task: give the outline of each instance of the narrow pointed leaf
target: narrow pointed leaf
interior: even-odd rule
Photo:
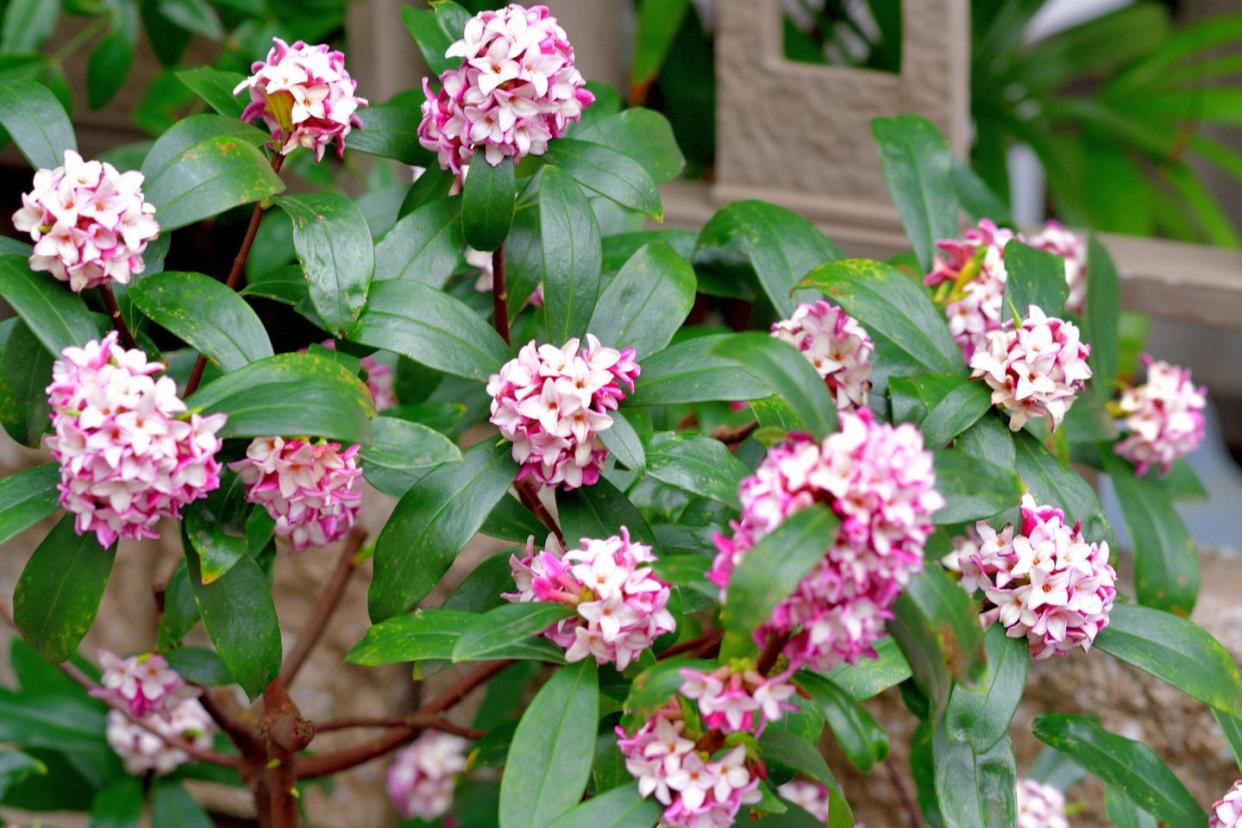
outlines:
[[[642,442],[634,428],[620,411],[614,411],[609,414],[612,420],[612,426],[598,433],[600,440],[616,460],[627,469],[639,471],[646,467],[646,458]]]
[[[642,515],[623,493],[605,479],[600,479],[595,485],[581,487],[563,495],[558,500],[558,511],[567,544],[572,548],[584,539],[603,539],[619,534],[622,527],[628,529],[631,538],[639,542],[654,546],[656,542],[654,534]]]
[[[484,153],[476,153],[470,164],[470,174],[465,181],[462,202],[462,222],[466,243],[475,249],[488,252],[496,250],[505,241],[513,221],[516,199],[516,188],[512,158],[506,157],[497,165],[490,164]]]
[[[59,357],[64,348],[83,345],[89,340],[98,338],[104,329],[105,318],[91,312],[82,297],[70,291],[68,286],[44,273],[32,273],[24,256],[9,254],[0,257],[0,294],[14,309],[34,335],[54,356]]]
[[[1002,311],[1002,321],[1010,319],[1014,308],[1024,317],[1028,314],[1030,306],[1038,306],[1048,317],[1061,317],[1068,295],[1064,259],[1052,253],[1033,248],[1014,239],[1006,245],[1004,251],[1004,262],[1008,274]]]
[[[562,138],[550,143],[546,157],[547,162],[562,168],[582,186],[626,208],[638,211],[656,221],[663,221],[663,206],[655,183],[643,167],[627,155],[604,145],[570,138]]]
[[[369,483],[389,496],[401,498],[414,483],[424,475],[429,467],[452,462],[461,462],[462,452],[449,438],[425,425],[391,417],[380,417],[372,420],[373,442],[363,447],[360,453],[364,475]]]
[[[548,828],[650,828],[659,820],[664,808],[654,797],[643,798],[631,779],[627,782],[604,793],[593,797],[557,818]]]
[[[46,86],[29,80],[11,80],[0,83],[0,123],[13,139],[18,148],[35,169],[51,169],[64,164],[64,150],[77,150],[73,128],[69,118],[60,102]],[[31,0],[26,6],[54,8],[56,3],[45,0]],[[6,25],[5,36],[10,35]]]
[[[540,176],[539,203],[541,245],[544,276],[544,313],[550,339],[558,343],[585,334],[601,291],[601,260],[600,231],[588,201],[578,184],[564,171],[556,167],[545,167]]]
[[[1114,264],[1107,250],[1093,235],[1088,241],[1087,266],[1087,303],[1084,324],[1083,339],[1092,346],[1089,362],[1093,372],[1092,385],[1104,399],[1111,397],[1118,373],[1120,340],[1120,281]]]
[[[955,740],[942,727],[933,735],[932,750],[935,773],[935,788],[945,823],[956,828],[988,828],[992,826],[1013,825],[1016,819],[1016,797],[1017,777],[1012,745],[1007,735],[988,751],[977,754],[968,743]]]
[[[351,650],[345,660],[350,663],[365,666],[375,666],[393,663],[451,659],[454,647],[463,633],[479,615],[474,613],[451,609],[420,610],[396,616],[370,627],[363,638]]]
[[[294,245],[309,287],[309,297],[317,313],[333,334],[342,335],[353,326],[364,305],[375,268],[373,243],[364,215],[352,200],[340,193],[322,192],[278,197],[275,201],[292,218]]]
[[[22,471],[0,480],[0,544],[4,543],[31,526],[46,518],[59,508],[58,484],[60,480],[59,466],[53,462]]]
[[[739,508],[738,489],[741,482],[749,473],[749,469],[719,441],[703,435],[661,435],[658,440],[653,440],[648,455],[647,474],[656,479],[691,493],[707,497],[734,508]]]
[[[931,271],[936,241],[956,236],[959,207],[952,173],[953,159],[945,138],[931,122],[919,116],[904,115],[890,118],[877,118],[872,121],[872,133],[878,144],[881,164],[890,194],[901,216],[906,232],[924,273]]]
[[[842,751],[853,765],[862,773],[867,773],[889,754],[890,745],[887,735],[871,714],[844,690],[828,679],[813,673],[803,672],[796,679],[797,684],[809,692],[813,700],[820,708]]]
[[[465,243],[460,216],[461,198],[441,198],[422,205],[400,219],[379,241],[375,248],[375,281],[405,280],[419,282],[438,288],[443,286],[459,265]]]
[[[735,361],[739,367],[758,379],[766,380],[771,391],[780,397],[800,419],[803,427],[819,440],[837,428],[836,407],[823,380],[808,360],[794,347],[765,333],[754,332],[736,334],[713,347],[713,354]]]
[[[978,754],[986,753],[1006,735],[1024,690],[1029,662],[1029,646],[1025,639],[1009,638],[998,624],[989,628],[985,637],[987,672],[974,688],[956,684],[952,692],[946,714],[944,728],[953,739],[967,743]]]
[[[736,361],[713,353],[715,348],[732,334],[714,334],[696,337],[672,345],[643,362],[641,374],[636,384],[635,394],[626,401],[627,406],[642,406],[722,400],[726,401],[759,399],[771,395],[769,383],[765,379],[754,376],[749,372],[739,372]]]
[[[691,310],[695,299],[696,279],[693,269],[666,241],[654,241],[636,251],[609,282],[596,305],[588,329],[606,345],[620,349],[630,347],[635,348],[639,360],[664,350]]]
[[[525,644],[555,623],[575,614],[573,610],[559,603],[530,602],[528,603],[506,604],[474,617],[454,646],[452,657],[454,662],[488,660],[510,657],[507,653],[514,645]]]
[[[175,77],[201,98],[221,116],[239,119],[247,102],[242,97],[233,95],[233,90],[246,78],[242,74],[217,69],[206,65],[188,69],[178,70]]]

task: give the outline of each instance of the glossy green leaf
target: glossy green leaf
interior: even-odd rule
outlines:
[[[1028,776],[1044,784],[1065,792],[1081,781],[1088,774],[1064,754],[1049,746],[1044,746],[1030,770]]]
[[[839,521],[828,509],[820,505],[813,505],[792,515],[776,529],[758,541],[746,554],[733,572],[721,619],[726,632],[721,654],[743,655],[753,646],[752,633],[765,621],[780,602],[784,600],[816,563],[822,559],[836,533]]]
[[[604,343],[618,349],[632,347],[640,360],[664,350],[689,313],[695,300],[696,280],[693,268],[666,242],[657,240],[638,249],[607,284],[596,305],[587,329]]]
[[[64,348],[84,345],[87,341],[98,338],[103,330],[104,317],[91,313],[82,297],[70,291],[67,286],[43,273],[32,273],[24,256],[15,255],[0,256],[0,294],[18,314],[32,333],[54,356],[59,357]]]
[[[52,169],[64,164],[64,151],[77,149],[73,128],[63,106],[47,87],[30,80],[8,80],[0,83],[0,124],[9,134],[18,148],[35,169]],[[15,4],[10,4],[6,19],[19,4],[56,8],[56,3],[43,0],[22,0]],[[4,32],[8,35],[7,25]]]
[[[185,272],[163,272],[143,279],[132,286],[128,295],[145,315],[184,341],[226,372],[235,370],[249,363],[273,355],[273,350],[264,326],[257,315],[241,297],[222,283],[204,274]]]
[[[1118,374],[1120,339],[1119,319],[1120,311],[1120,281],[1114,264],[1107,250],[1093,235],[1088,241],[1087,260],[1087,301],[1084,325],[1083,338],[1091,347],[1089,362],[1094,374],[1092,385],[1105,398],[1110,397]]]
[[[11,318],[0,324],[8,327],[9,333],[0,350],[0,422],[14,440],[29,447],[40,447],[43,434],[50,430],[49,407],[45,390],[51,379],[51,372],[54,356],[35,336],[20,318]]]
[[[1107,446],[1100,451],[1105,470],[1113,484],[1132,539],[1135,563],[1134,578],[1138,601],[1145,605],[1188,617],[1195,605],[1200,583],[1200,568],[1196,545],[1186,526],[1160,481],[1151,474],[1139,478],[1129,462],[1119,457]]]
[[[14,620],[24,636],[48,661],[61,662],[71,657],[93,622],[109,577],[115,555],[115,546],[107,549],[101,546],[93,532],[81,535],[75,533],[73,515],[65,515],[31,555],[18,581],[13,599]]]
[[[380,417],[372,420],[373,442],[363,447],[360,453],[364,475],[369,483],[389,496],[401,498],[415,482],[423,476],[427,468],[445,463],[460,462],[462,458],[461,450],[448,438],[439,432],[421,424],[390,417]]]
[[[1212,713],[1222,734],[1232,753],[1238,766],[1242,769],[1242,719],[1220,711],[1213,708]]]
[[[663,208],[656,184],[644,168],[626,154],[601,144],[567,138],[562,138],[549,143],[546,161],[564,170],[583,187],[609,199],[623,207],[637,211],[656,221],[663,221]]]
[[[760,739],[760,748],[765,762],[782,766],[805,775],[831,789],[837,787],[835,779],[826,762],[816,746],[809,740],[796,733],[778,728],[767,728]]]
[[[47,775],[47,767],[36,758],[19,751],[7,750],[0,750],[0,797],[3,797],[10,787],[18,784],[32,775]]]
[[[36,52],[41,48],[53,32],[61,10],[60,0],[11,0],[4,10],[3,23],[0,36],[0,54],[18,54]]]
[[[465,242],[460,218],[461,200],[456,198],[442,198],[423,205],[398,221],[380,240],[375,249],[375,281],[405,280],[419,282],[435,287],[442,287],[460,263]]]
[[[1137,806],[1122,793],[1115,788],[1107,787],[1105,795],[1105,812],[1111,824],[1117,828],[1158,828],[1155,818]]]
[[[931,122],[919,116],[904,115],[890,118],[872,119],[872,133],[878,144],[881,165],[889,192],[901,216],[906,232],[924,273],[931,272],[936,241],[956,237],[959,207],[953,180],[953,158],[946,139]]]
[[[1094,719],[1084,716],[1060,714],[1045,714],[1035,718],[1033,732],[1038,739],[1067,755],[1084,768],[1120,792],[1145,811],[1172,825],[1188,828],[1203,828],[1207,823],[1207,815],[1185,787],[1152,750],[1142,743],[1116,735],[1106,730]]]
[[[227,573],[236,563],[249,554],[249,545],[246,530],[247,507],[244,483],[237,474],[229,472],[222,476],[221,485],[206,498],[191,503],[184,511],[184,527],[186,537],[199,556],[201,577],[204,584],[211,584]]]
[[[769,382],[748,372],[739,372],[736,361],[715,354],[714,349],[732,334],[714,334],[695,337],[672,345],[644,360],[634,395],[626,399],[626,407],[712,401],[752,400],[770,396]]]
[[[524,543],[531,535],[543,535],[547,530],[514,496],[508,496],[501,499],[489,514],[480,531],[490,537]]]
[[[96,794],[92,802],[90,813],[90,828],[136,828],[142,818],[145,807],[145,795],[141,780],[133,776],[120,776]]]
[[[811,694],[813,700],[820,708],[842,751],[852,764],[862,773],[869,773],[876,763],[884,759],[889,753],[889,741],[887,735],[871,714],[844,690],[828,679],[813,673],[804,672],[797,676],[796,683]]]
[[[86,752],[107,750],[105,738],[105,708],[96,701],[88,698],[83,694],[76,696],[19,694],[0,687],[0,740],[26,748],[48,748],[58,751],[77,751]]]
[[[667,118],[661,114],[649,109],[634,107],[595,122],[573,134],[575,139],[605,145],[637,161],[657,184],[662,184],[679,176],[685,166],[685,160]]]
[[[417,130],[421,119],[419,109],[415,106],[389,105],[376,105],[358,109],[356,114],[362,123],[361,127],[354,128],[346,138],[346,145],[348,149],[395,160],[409,165],[426,167],[434,163],[434,156],[419,143]]]
[[[229,418],[218,434],[222,437],[244,437],[305,434],[350,443],[368,444],[371,440],[370,419],[375,414],[369,391],[357,377],[335,361],[308,353],[283,353],[254,362],[203,386],[186,401],[189,408],[202,408],[207,413],[224,412]]]
[[[133,48],[127,35],[122,31],[116,30],[97,43],[87,59],[87,99],[90,109],[97,110],[108,104],[125,85],[133,62]]]
[[[649,476],[690,493],[710,498],[735,509],[739,508],[738,488],[742,480],[751,472],[721,441],[702,435],[679,436],[670,434],[652,441],[648,454],[647,472]]]
[[[852,665],[842,665],[823,675],[858,701],[869,699],[911,677],[910,667],[897,644],[891,636],[885,636],[874,643],[878,658],[865,658]]]
[[[59,466],[53,462],[22,471],[0,480],[0,545],[55,512],[59,507],[59,494],[57,486],[60,480]]]
[[[1040,504],[1057,506],[1064,511],[1070,523],[1082,521],[1082,530],[1087,540],[1093,542],[1112,538],[1112,532],[1095,491],[1078,475],[1064,466],[1027,431],[1013,435],[1018,475],[1026,488]]]
[[[498,334],[477,314],[461,301],[433,288],[410,281],[391,281],[374,284],[366,307],[349,337],[351,341],[396,352],[438,371],[471,379],[484,380],[510,358],[510,351]]]
[[[645,0],[638,8],[637,30],[629,77],[631,101],[641,101],[646,97],[646,92],[659,74],[684,18],[691,5],[689,0]]]
[[[158,0],[160,12],[170,21],[184,29],[212,40],[219,39],[224,33],[220,19],[215,10],[207,0]]]
[[[370,232],[362,212],[351,199],[335,191],[277,197],[274,201],[292,218],[294,245],[308,284],[311,303],[330,331],[339,336],[351,329],[366,303],[368,290],[374,271],[374,250]]]
[[[713,662],[679,657],[657,662],[634,677],[622,708],[623,712],[622,726],[632,733],[640,727],[677,692],[685,680],[681,675],[681,669],[713,670]]]
[[[1004,301],[1002,309],[1002,320],[1010,320],[1014,308],[1025,318],[1030,306],[1037,306],[1049,317],[1061,317],[1068,295],[1064,259],[1056,254],[1033,248],[1017,240],[1012,240],[1004,248],[1004,260],[1008,277],[1006,281]]]
[[[179,782],[171,780],[159,780],[153,785],[151,796],[151,823],[162,828],[212,828],[212,821],[203,809]]]
[[[925,445],[931,448],[939,448],[976,423],[991,407],[991,393],[987,386],[980,382],[968,381],[960,384],[930,409],[920,425]]]
[[[581,487],[563,495],[558,500],[558,513],[567,544],[572,548],[584,538],[601,539],[620,534],[621,527],[625,527],[634,540],[650,545],[656,545],[654,534],[641,514],[625,495],[606,479],[600,479],[595,485]]]
[[[934,513],[933,521],[939,525],[955,524],[987,518],[1018,504],[1022,495],[1021,482],[1010,467],[1001,467],[956,449],[935,451],[936,490],[945,498],[946,504]]]
[[[164,593],[164,611],[160,618],[157,631],[156,648],[162,652],[178,646],[182,640],[199,621],[199,612],[190,587],[187,569],[184,558],[176,567],[168,580]]]
[[[401,499],[377,540],[374,573],[368,597],[371,618],[378,622],[404,612],[430,593],[459,552],[482,525],[486,517],[517,476],[508,442],[485,441],[466,451],[462,462],[445,465],[433,470]]]
[[[420,610],[393,617],[370,627],[363,638],[351,650],[344,660],[350,663],[365,666],[375,666],[393,663],[432,660],[447,660],[452,658],[453,649],[463,633],[479,616],[472,612],[450,609]]]
[[[484,153],[477,153],[470,163],[470,173],[464,184],[461,209],[463,229],[466,243],[477,250],[489,252],[496,250],[503,244],[512,224],[516,203],[516,187],[513,160],[507,156],[497,165],[489,163]]]
[[[933,373],[966,374],[966,368],[959,349],[953,340],[942,315],[925,291],[905,274],[892,266],[868,260],[848,259],[820,267],[811,272],[800,286],[816,288],[826,294],[829,300],[841,306],[861,323],[872,337],[885,339],[914,363]]]
[[[654,797],[643,798],[631,780],[602,794],[597,795],[568,811],[553,821],[549,828],[650,828],[659,820],[664,808]]]
[[[218,69],[208,66],[201,66],[176,71],[176,78],[202,99],[216,112],[222,116],[239,119],[245,106],[245,102],[242,97],[233,95],[233,90],[246,79],[242,74]]]
[[[1017,774],[1011,742],[1007,735],[986,752],[976,753],[968,743],[955,740],[941,727],[932,738],[932,751],[935,773],[935,789],[946,826],[973,828],[1013,825],[1016,819],[1016,800]]]
[[[576,614],[572,609],[562,604],[549,602],[531,602],[503,605],[475,617],[463,632],[453,649],[452,658],[454,662],[489,660],[511,657],[507,654],[517,645],[523,645],[555,623]]]
[[[170,667],[189,683],[205,687],[222,686],[233,684],[234,680],[230,671],[217,654],[207,647],[179,647],[165,655]]]
[[[602,288],[600,232],[588,200],[577,183],[564,171],[555,167],[545,167],[540,176],[539,201],[540,231],[544,280],[544,315],[550,339],[560,342],[586,333]]]
[[[741,369],[767,382],[769,387],[798,417],[805,429],[818,439],[822,439],[837,428],[837,421],[835,404],[819,374],[803,354],[790,344],[762,332],[750,332],[732,335],[715,346],[712,353],[735,361]]]
[[[1024,690],[1029,664],[1029,646],[1025,638],[1017,639],[1008,637],[1001,626],[993,624],[985,635],[987,673],[974,688],[958,684],[953,688],[946,714],[944,725],[949,736],[955,740],[969,744],[977,754],[986,753],[1006,735]]]
[[[598,671],[591,658],[563,667],[540,689],[519,722],[508,751],[501,786],[499,813],[500,828],[543,828],[579,802],[590,774],[599,704]]]
[[[641,439],[631,424],[621,412],[615,411],[610,414],[612,426],[598,433],[601,441],[612,456],[627,469],[640,471],[646,467],[645,451]]]
[[[444,53],[460,34],[452,38],[437,23],[435,12],[430,9],[422,9],[404,4],[401,8],[402,20],[419,47],[425,62],[434,74],[438,76],[448,69],[456,68],[461,62],[460,57],[446,58]]]

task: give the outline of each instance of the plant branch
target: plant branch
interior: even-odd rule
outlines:
[[[508,314],[508,297],[505,266],[504,246],[503,244],[492,253],[493,283],[493,295],[494,327],[506,344],[510,344],[510,334]]]
[[[719,441],[731,447],[741,443],[757,430],[760,423],[756,420],[738,426],[730,427],[723,426],[713,430],[710,436]]]
[[[543,504],[534,485],[528,477],[524,479],[515,481],[514,487],[522,504],[538,518],[548,530],[554,534],[563,546],[565,545],[565,537],[561,528],[555,519]]]
[[[702,650],[719,643],[723,636],[723,630],[714,630],[697,637],[668,648],[656,657],[659,662],[680,654]]]
[[[291,686],[303,665],[317,644],[340,601],[356,568],[358,553],[367,538],[367,531],[355,526],[350,533],[335,567],[302,633],[280,672],[280,680],[286,687]]]
[[[911,828],[924,828],[919,807],[915,799],[895,765],[891,757],[884,761],[886,770],[908,815]]]
[[[368,742],[328,754],[298,757],[296,769],[297,779],[314,779],[351,769],[388,753],[414,740],[426,727],[421,725],[406,725],[392,728],[380,736]],[[455,706],[476,688],[510,665],[511,661],[505,660],[485,663],[415,711],[412,717],[426,717],[441,713]]]
[[[316,734],[354,728],[382,728],[415,727],[448,733],[474,740],[481,738],[486,735],[485,731],[458,725],[441,717],[415,716],[392,718],[359,717],[335,719],[316,724]]]
[[[756,663],[756,671],[763,675],[768,675],[774,667],[790,638],[789,633],[775,634],[769,636],[761,653]]]
[[[111,287],[107,283],[99,285],[99,289],[114,327],[117,331],[122,344],[126,349],[135,349],[139,347],[123,316]]]

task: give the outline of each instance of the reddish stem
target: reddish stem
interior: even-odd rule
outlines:
[[[504,246],[500,245],[492,254],[494,327],[506,344],[510,344],[510,333],[507,302],[508,298],[505,265]]]
[[[377,728],[418,727],[452,734],[475,740],[486,735],[485,731],[458,725],[441,717],[427,716],[409,716],[396,718],[350,717],[332,720],[316,724],[316,734],[354,728]]]
[[[114,328],[118,332],[121,343],[126,349],[135,349],[139,347],[123,316],[111,287],[106,283],[98,286]]]

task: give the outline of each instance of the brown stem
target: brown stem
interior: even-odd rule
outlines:
[[[783,634],[774,634],[770,635],[756,663],[756,670],[763,675],[768,675],[774,667],[790,637],[788,633]]]
[[[722,426],[710,432],[713,438],[730,446],[735,446],[739,444],[756,431],[759,425],[758,421],[752,421],[739,426],[729,427]]]
[[[367,532],[356,526],[350,533],[333,572],[328,581],[320,598],[294,648],[281,670],[280,680],[286,687],[291,686],[298,673],[317,644],[342,597],[356,566],[358,553],[367,537]]]
[[[99,285],[99,289],[114,327],[117,331],[122,345],[128,349],[135,349],[139,347],[123,316],[111,287],[107,283]]]
[[[895,788],[907,814],[911,828],[924,828],[919,807],[900,772],[895,765],[891,757],[883,762],[891,781]]]
[[[229,289],[235,290],[239,284],[245,264],[254,241],[265,209],[262,200],[255,205],[241,245],[230,270],[225,283]],[[199,387],[206,364],[206,357],[200,354],[194,365],[183,396],[188,397]],[[277,152],[273,157],[271,163],[272,170],[278,175],[284,163],[284,156]]]
[[[565,537],[560,527],[540,499],[535,485],[528,477],[514,482],[514,487],[523,505],[536,516],[545,527],[556,536],[563,547],[565,544]]]
[[[268,819],[264,824],[274,828],[296,828],[300,819],[297,803],[296,755],[314,740],[315,726],[303,717],[289,696],[280,678],[276,678],[263,692],[264,710],[259,732],[266,742],[267,761],[257,789],[262,789],[262,798],[266,800]]]
[[[723,630],[714,630],[687,641],[673,646],[660,653],[656,660],[661,661],[686,652],[694,652],[719,642],[723,636]]]
[[[492,254],[494,327],[506,344],[510,344],[510,334],[507,303],[508,298],[505,265],[504,246],[500,245]]]
[[[485,731],[458,725],[443,718],[432,716],[406,716],[408,717],[390,718],[356,717],[331,720],[316,724],[316,734],[354,728],[375,728],[418,727],[453,734],[469,739],[479,739],[486,735]]]
[[[298,757],[296,770],[298,779],[314,779],[351,769],[388,753],[414,740],[426,728],[418,725],[407,725],[390,729],[383,734],[368,742],[328,754]],[[510,665],[510,660],[485,663],[415,711],[413,717],[423,717],[444,712],[457,704],[473,690]]]

